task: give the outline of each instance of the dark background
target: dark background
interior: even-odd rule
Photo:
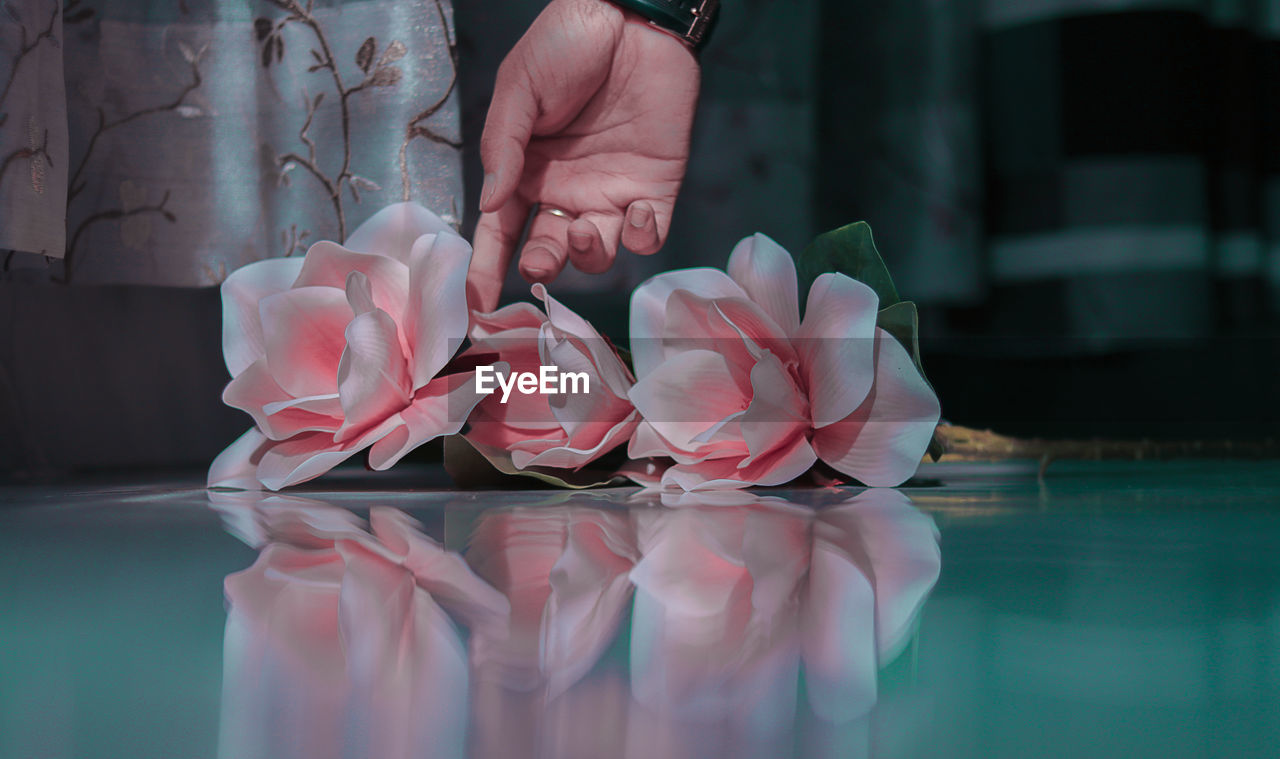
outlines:
[[[657,270],[694,265],[723,266],[735,241],[759,229],[796,251],[817,233],[859,219],[868,220],[903,296],[920,302],[924,363],[950,421],[1019,435],[1255,439],[1273,435],[1280,414],[1280,342],[1277,322],[1280,258],[1280,44],[1265,23],[1267,2],[1237,4],[1236,17],[1154,2],[1139,11],[1107,13],[1088,3],[1064,4],[1050,15],[1027,3],[886,3],[839,0],[727,0],[714,38],[703,54],[704,84],[690,169],[667,249],[650,260],[627,256],[605,284],[578,276],[562,281],[562,298],[614,337],[626,335],[624,296],[634,284]],[[221,405],[220,303],[217,290],[120,286],[78,287],[0,281],[0,476],[26,480],[89,470],[203,466],[249,424],[246,416]],[[458,0],[457,15],[465,146],[476,147],[497,64],[542,5],[534,0]],[[477,196],[480,172],[474,149],[466,155],[469,198]]]

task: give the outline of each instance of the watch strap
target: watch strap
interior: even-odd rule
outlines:
[[[643,17],[655,26],[679,38],[693,48],[697,48],[704,42],[719,5],[719,0],[612,0],[613,3]]]

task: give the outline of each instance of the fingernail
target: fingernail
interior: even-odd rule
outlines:
[[[647,225],[651,217],[651,211],[647,206],[641,205],[634,205],[629,209],[628,222],[631,226],[638,228],[642,228]]]
[[[520,270],[527,280],[535,282],[549,277],[554,269],[555,258],[550,251],[543,247],[527,248],[521,257]]]
[[[483,181],[480,204],[483,207],[487,205],[493,194],[496,189],[496,178],[494,174],[490,173],[485,173]]]
[[[571,246],[577,250],[584,252],[590,249],[592,240],[591,235],[584,232],[568,231],[568,240]]]

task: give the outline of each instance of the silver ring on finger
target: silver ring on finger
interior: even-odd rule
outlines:
[[[538,213],[546,213],[563,219],[572,221],[575,217],[567,211],[558,207],[540,203],[538,209]]]

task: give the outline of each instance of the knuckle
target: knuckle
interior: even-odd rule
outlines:
[[[510,235],[495,221],[487,221],[483,220],[477,225],[476,234],[475,257],[481,258],[493,255],[491,248],[508,246],[511,241]]]

